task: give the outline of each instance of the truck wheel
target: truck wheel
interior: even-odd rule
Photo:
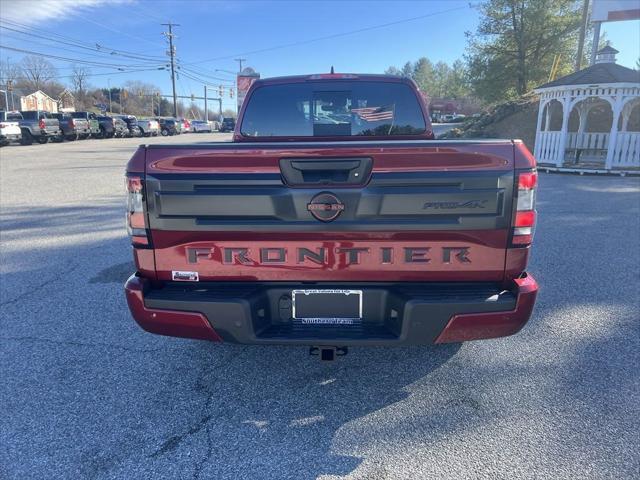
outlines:
[[[22,133],[21,144],[24,145],[32,145],[33,141],[33,137],[29,131],[23,128]]]
[[[104,128],[101,127],[99,133],[96,134],[96,138],[101,139],[107,138],[106,137]]]
[[[41,144],[45,144],[48,143],[49,139],[46,135],[42,135],[38,138],[38,142]]]
[[[162,129],[161,131],[161,135],[164,136],[168,136],[169,134],[168,130],[166,129]]]

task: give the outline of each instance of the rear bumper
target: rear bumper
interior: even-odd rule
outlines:
[[[511,290],[502,290],[499,285],[488,283],[370,283],[357,285],[364,293],[363,322],[352,325],[304,325],[291,319],[291,305],[286,298],[293,288],[354,288],[354,284],[300,284],[279,282],[261,283],[168,283],[158,288],[142,277],[133,274],[125,284],[125,293],[130,310],[137,323],[145,330],[156,334],[246,344],[278,344],[351,346],[358,345],[417,345],[456,342],[500,337],[515,334],[526,324],[532,312],[539,285],[527,274],[514,281]]]
[[[0,133],[0,141],[5,142],[17,141],[21,140],[22,136],[21,132],[17,132],[19,133]]]

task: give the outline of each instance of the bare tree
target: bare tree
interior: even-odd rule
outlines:
[[[21,75],[21,69],[19,65],[15,63],[12,63],[7,60],[3,61],[0,60],[0,84],[5,85],[9,82],[15,82]]]
[[[34,90],[40,90],[44,88],[47,83],[54,79],[57,75],[57,70],[50,61],[38,56],[31,55],[23,58],[20,65],[24,79],[29,87]]]
[[[86,94],[88,79],[91,74],[90,70],[87,68],[82,66],[72,65],[72,71],[71,80],[73,87],[75,93],[82,97]]]

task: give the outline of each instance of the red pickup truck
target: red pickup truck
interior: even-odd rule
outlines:
[[[144,330],[159,334],[247,344],[308,344],[325,358],[332,358],[336,347],[446,343],[505,336],[518,332],[530,318],[538,288],[532,276],[525,271],[536,219],[535,196],[537,177],[535,160],[520,140],[434,141],[426,103],[412,80],[380,75],[325,74],[258,80],[252,85],[240,113],[232,142],[185,145],[142,145],[127,164],[128,226],[137,270],[124,285],[132,316]]]

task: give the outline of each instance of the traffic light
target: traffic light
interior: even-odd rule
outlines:
[[[218,91],[219,97],[223,97],[224,93],[224,88],[223,86],[219,86]]]
[[[231,88],[229,90],[229,97],[232,98],[234,97],[234,90],[235,89]]]

